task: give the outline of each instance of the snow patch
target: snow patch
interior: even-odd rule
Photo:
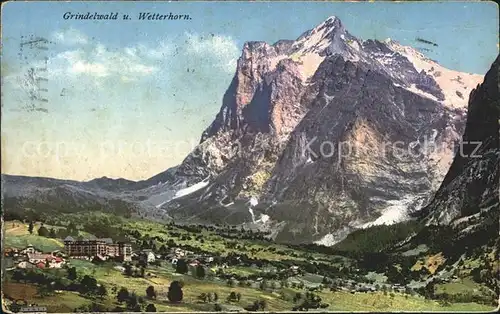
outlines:
[[[163,205],[169,201],[165,201],[155,206],[157,208],[159,208]]]
[[[234,202],[230,202],[229,204],[225,204],[225,205],[221,203],[220,204],[225,207],[228,207],[234,204]]]
[[[250,207],[249,206],[249,210],[252,220],[252,222],[255,223],[256,221],[255,219],[255,215],[252,208]]]
[[[256,223],[255,215],[253,211],[253,207],[257,205],[258,205],[258,201],[256,197],[252,196],[249,201],[250,205],[248,209],[252,219],[253,224],[254,223]]]
[[[315,244],[320,245],[328,246],[332,246],[340,242],[345,239],[348,235],[349,233],[353,231],[353,228],[345,227],[344,228],[334,233],[330,233],[325,235],[324,237],[319,240],[314,242]]]
[[[250,205],[253,207],[257,205],[258,205],[258,201],[256,197],[251,197],[251,199],[249,201]]]
[[[456,90],[465,90],[465,93],[469,93],[473,89],[479,84],[483,82],[483,75],[459,72],[445,68],[427,57],[415,49],[407,46],[404,46],[389,39],[385,41],[388,45],[390,49],[399,53],[408,59],[413,65],[418,72],[424,71],[428,74],[432,76],[442,91],[445,97],[444,103],[447,107],[454,108],[463,108],[467,107],[467,97],[461,98],[456,94]]]
[[[270,217],[268,215],[262,214],[260,220],[262,223],[267,223],[265,222],[269,221]]]
[[[416,201],[416,197],[412,196],[411,197],[407,197],[400,200],[394,200],[388,201],[389,206],[388,206],[382,211],[382,215],[374,221],[366,223],[361,226],[363,229],[374,226],[381,225],[390,225],[410,219],[409,218],[409,206]]]
[[[437,97],[433,95],[428,93],[421,90],[416,87],[416,84],[412,84],[409,88],[405,88],[408,90],[419,95],[437,102],[441,102],[437,99]]]
[[[438,133],[437,129],[432,129],[432,133],[431,140],[433,142],[436,140]]]
[[[189,187],[184,188],[177,191],[172,199],[176,199],[195,192],[205,187],[209,184],[209,177],[207,177],[207,178]]]

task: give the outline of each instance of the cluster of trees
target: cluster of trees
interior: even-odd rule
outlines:
[[[155,308],[154,304],[145,304],[146,302],[143,297],[137,296],[134,292],[130,293],[125,287],[121,287],[116,296],[118,303],[125,304],[125,308],[118,307],[115,311],[119,311],[123,312],[128,311],[137,312],[141,312],[143,307],[145,306],[144,311],[149,312],[156,312],[156,308]],[[146,292],[148,294],[149,286]],[[156,298],[156,293],[154,293],[154,297]],[[153,292],[149,291],[150,295]],[[154,287],[153,290],[154,292]]]
[[[430,280],[432,281],[428,282],[426,286],[414,289],[419,294],[423,296],[427,299],[433,299],[435,295],[435,288],[436,280]]]
[[[76,225],[72,222],[70,222],[66,228],[50,228],[50,229],[45,226],[43,222],[41,225],[38,229],[37,232],[39,236],[50,238],[63,238],[69,235],[76,236],[78,235],[79,231]],[[33,234],[35,230],[34,229],[34,221],[30,221],[28,227],[28,233]]]
[[[121,212],[119,217],[110,213],[106,213],[90,210],[92,211],[81,211],[77,213],[67,213],[61,212],[56,215],[45,215],[37,220],[49,225],[60,226],[66,226],[66,228],[59,228],[55,231],[58,238],[63,238],[67,236],[78,236],[79,230],[83,230],[100,238],[112,238],[118,241],[127,241],[126,234],[122,228],[122,226],[125,222],[123,216],[128,216]]]
[[[141,312],[146,302],[144,298],[128,291],[128,289],[122,286],[118,291],[116,297],[117,301],[121,304],[125,304],[125,310],[137,312]],[[171,303],[180,303],[183,299],[183,293],[182,289],[185,284],[181,281],[173,281],[170,285],[168,290],[167,297]],[[154,286],[148,286],[146,290],[146,298],[150,300],[155,300],[157,297],[157,293]],[[156,309],[153,304],[146,305],[144,310],[147,312],[156,312]]]
[[[144,278],[146,274],[146,268],[144,265],[140,265],[140,263],[137,263],[135,266],[129,263],[124,263],[123,266],[125,270],[124,271],[124,275],[131,277],[142,277]]]
[[[294,311],[307,311],[310,309],[317,309],[321,308],[324,309],[326,308],[330,305],[326,303],[323,303],[321,297],[311,292],[306,292],[304,295],[300,293],[298,293],[294,296],[293,301],[295,303],[299,303],[291,309]]]
[[[159,250],[155,240],[153,239],[148,239],[150,240],[144,239],[140,245],[141,250],[150,249],[154,252],[159,252]],[[165,251],[166,251],[166,249],[163,245],[162,250]]]
[[[193,234],[199,234],[204,231],[211,231],[224,238],[231,239],[239,239],[258,240],[268,242],[270,242],[269,235],[272,234],[268,231],[264,232],[251,230],[229,225],[213,225],[209,226],[199,225],[178,225],[171,222],[170,226],[173,226],[179,229],[181,229]],[[171,236],[186,240],[190,240],[193,238],[191,236],[186,234],[174,233],[171,230],[170,234]],[[201,241],[203,239],[199,235],[194,238]]]
[[[193,266],[188,266],[187,262],[183,259],[179,259],[176,264],[176,267],[175,272],[181,274],[186,274],[189,272],[195,277],[201,279],[205,278],[206,274],[205,268],[201,265]]]
[[[482,283],[493,290],[498,296],[500,289],[499,283],[500,279],[500,268],[497,261],[491,262],[488,258],[484,256],[480,259],[482,265],[471,270],[470,274],[471,274],[472,278],[475,282]]]
[[[28,306],[28,302],[25,300],[12,300],[14,301],[10,304],[9,308],[13,313],[17,313],[20,312],[21,308],[27,306]]]
[[[214,263],[225,263],[231,266],[237,265],[262,267],[269,266],[275,267],[279,270],[276,272],[265,272],[244,276],[236,274],[225,274],[221,271],[218,275],[223,279],[229,279],[233,278],[239,281],[255,280],[260,277],[270,280],[283,280],[296,274],[290,271],[290,266],[294,265],[299,266],[299,271],[325,275],[332,277],[340,276],[344,278],[353,277],[353,270],[348,268],[343,269],[339,269],[327,262],[317,262],[289,260],[272,260],[250,258],[247,254],[231,252],[227,256],[223,257],[215,255],[214,258]],[[199,254],[207,253],[214,255],[214,252],[207,252],[199,247],[195,247],[185,244],[177,244],[170,238],[167,243],[162,242],[163,238],[157,236],[151,237],[147,234],[141,234],[139,230],[134,229],[132,230],[127,230],[129,236],[135,237],[143,248],[151,248],[155,253],[166,254],[171,247],[178,247]],[[211,230],[227,238],[227,234],[220,234],[224,230],[231,233],[241,233],[241,230],[234,228],[208,226],[192,226],[174,225],[178,228],[197,235],[197,239],[203,230]],[[176,267],[176,272],[183,274],[190,272],[196,277],[203,278],[206,276],[204,267],[190,268],[184,260],[179,260]],[[232,241],[226,241],[226,245],[230,247],[237,248],[241,246],[240,250],[245,251],[245,248],[236,242]],[[176,237],[181,238],[185,234],[171,230],[163,232]],[[278,252],[275,246],[267,248],[252,248],[253,251],[265,250],[269,251]],[[290,249],[283,251],[279,251],[281,254],[290,255],[296,250]],[[299,249],[316,249],[316,246],[309,248],[307,244],[305,248],[301,245]],[[322,246],[318,246],[322,250],[326,249]],[[308,255],[308,253],[302,253],[303,256]],[[293,253],[296,257],[300,254]],[[326,248],[327,252],[332,249]]]
[[[204,303],[217,302],[219,299],[219,297],[217,293],[215,292],[211,293],[201,293],[198,297],[198,299]]]
[[[233,291],[228,295],[227,300],[228,303],[235,302],[240,302],[241,298],[241,293],[237,293]]]
[[[9,221],[16,220],[25,222],[34,221],[45,221],[46,218],[52,215],[49,213],[45,213],[42,208],[39,207],[38,204],[31,204],[37,206],[37,210],[34,210],[33,207],[27,204],[22,204],[12,199],[8,198],[4,200],[3,207],[4,211],[3,212],[4,221]]]
[[[412,265],[412,261],[401,264],[398,268],[396,265],[392,265],[388,266],[385,272],[386,276],[388,277],[387,281],[390,283],[397,283],[403,285],[407,285],[413,280],[418,280],[423,277],[429,274],[427,268],[423,267],[419,271],[415,271],[411,270]]]
[[[267,307],[267,303],[265,300],[261,299],[262,300],[257,300],[255,301],[251,304],[243,308],[246,310],[249,311],[257,311],[261,310],[264,311]]]
[[[58,236],[58,235],[57,231],[53,228],[49,229],[45,227],[43,222],[38,230],[38,235],[44,237],[53,238],[57,238]],[[31,235],[33,232],[33,226],[31,221],[28,230],[30,233]],[[59,235],[61,235],[61,232],[59,232]]]
[[[445,292],[437,294],[433,294],[431,298],[441,301],[443,305],[447,305],[451,303],[470,303],[470,302],[483,304],[495,306],[498,306],[498,295],[491,291],[486,288],[482,288],[477,292],[470,290],[458,293],[450,293]]]
[[[185,274],[189,271],[187,262],[183,259],[179,259],[176,264],[176,268],[175,272],[181,274]]]
[[[178,303],[182,301],[183,297],[183,293],[182,289],[184,285],[185,284],[181,281],[173,281],[170,285],[168,290],[167,297],[171,303]]]
[[[99,303],[95,302],[91,302],[90,304],[85,304],[75,308],[73,312],[82,313],[90,313],[107,312],[109,311],[105,306]]]
[[[151,299],[155,299],[157,298],[157,294],[155,290],[154,286],[148,286],[148,288],[146,290],[146,294],[147,298]]]
[[[191,274],[195,277],[199,279],[201,279],[205,278],[206,274],[205,269],[202,265],[198,265],[194,267],[192,267],[191,272]]]
[[[104,297],[108,294],[106,289],[104,285],[100,284],[98,284],[96,279],[90,276],[86,275],[81,279],[80,283],[80,287],[79,291],[83,294],[89,296],[97,296],[101,298],[106,298]]]
[[[385,273],[388,278],[388,282],[405,285],[414,280],[418,280],[428,275],[429,274],[428,270],[424,267],[419,271],[413,271],[412,267],[418,260],[419,256],[404,256],[397,254],[390,254],[379,252],[371,253],[369,252],[358,255],[358,265],[362,275],[366,274],[368,270],[379,273]]]
[[[129,311],[138,312],[142,312],[143,304],[139,304],[139,306],[135,306],[132,310],[125,307],[119,306],[114,307],[116,308],[109,309],[99,303],[93,302],[87,305],[83,305],[75,309],[74,312],[90,313],[109,312],[114,312],[121,313]],[[147,304],[144,309],[144,312],[156,312],[156,307],[152,304]]]
[[[218,294],[215,292],[211,293],[202,293],[197,297],[201,302],[205,303],[218,302],[219,298]],[[238,302],[240,301],[242,296],[241,293],[232,291],[225,300],[229,303],[234,302]]]
[[[429,253],[434,253],[442,252],[448,263],[451,264],[459,260],[464,253],[468,256],[472,256],[480,254],[484,251],[484,247],[495,247],[498,243],[498,237],[491,236],[498,233],[498,211],[491,211],[481,213],[482,221],[473,232],[468,233],[459,237],[456,230],[451,226],[442,225],[438,226],[428,226],[421,230],[413,240],[417,244],[426,244],[429,248]],[[491,217],[487,215],[493,215]]]
[[[384,225],[374,226],[369,228],[357,230],[347,236],[347,238],[334,246],[335,250],[343,252],[382,252],[392,248],[398,243],[404,240],[409,236],[418,232],[422,229],[422,225],[416,221],[407,221],[388,226]]]
[[[19,282],[21,282],[37,284],[39,288],[39,294],[44,296],[53,294],[55,290],[59,290],[76,291],[87,297],[93,297],[104,298],[108,293],[104,285],[98,284],[96,279],[88,275],[78,278],[75,268],[68,268],[66,278],[61,275],[42,271],[38,269],[31,269],[27,270],[19,269],[14,270],[12,274],[12,280]]]
[[[260,278],[268,280],[283,281],[289,278],[306,272],[334,278],[348,278],[363,281],[367,279],[363,277],[368,273],[367,269],[362,268],[358,269],[353,266],[338,267],[334,265],[326,263],[313,261],[285,260],[272,261],[263,259],[256,259],[250,258],[245,254],[230,253],[222,260],[229,265],[254,266],[259,268],[268,267],[276,268],[276,271],[270,271],[262,272],[246,275],[235,274],[231,272],[225,273],[223,269],[217,270],[217,276],[228,281],[254,281]],[[376,253],[383,255],[386,260],[381,264],[373,263],[369,258],[365,258],[367,263],[371,264],[382,272],[386,271],[387,267],[392,266],[388,263],[393,259],[387,259],[387,255],[383,253]],[[298,266],[298,270],[291,270],[290,266]],[[380,259],[376,260],[380,262]]]

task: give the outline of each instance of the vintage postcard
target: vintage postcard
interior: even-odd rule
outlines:
[[[489,1],[279,2],[123,1],[103,2],[11,1],[2,5],[1,32],[2,311],[7,312],[221,312],[360,311],[373,312],[496,311],[499,301],[499,163],[499,5]]]

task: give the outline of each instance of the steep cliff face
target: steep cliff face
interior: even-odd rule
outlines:
[[[483,228],[485,224],[495,226],[498,234],[498,221],[500,212],[499,197],[500,164],[499,131],[500,104],[499,81],[499,75],[500,57],[497,58],[486,75],[483,83],[473,90],[469,98],[467,123],[460,148],[455,157],[451,166],[433,200],[422,212],[428,224],[433,225],[451,225],[466,233],[472,232],[477,228]]]
[[[437,189],[451,163],[456,145],[463,131],[466,113],[466,101],[456,95],[467,94],[483,79],[479,76],[460,73],[446,69],[414,50],[392,41],[361,41],[349,34],[338,18],[332,17],[293,41],[280,41],[272,45],[260,42],[246,42],[232,82],[224,96],[221,110],[202,136],[200,144],[180,165],[176,174],[189,187],[201,182],[207,182],[191,193],[167,201],[158,208],[172,216],[199,222],[251,223],[260,217],[260,226],[278,229],[277,240],[307,240],[330,244],[350,230],[369,225],[404,220],[409,213],[425,204]]]

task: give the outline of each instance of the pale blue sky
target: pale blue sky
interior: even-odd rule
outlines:
[[[244,42],[257,40],[272,43],[280,39],[294,39],[332,15],[339,17],[350,33],[362,39],[394,39],[406,45],[433,49],[424,53],[447,68],[484,75],[498,53],[498,10],[494,2],[343,3],[267,2],[196,3],[138,2],[89,2],[85,3],[51,2],[9,2],[2,9],[2,76],[3,80],[2,123],[2,169],[3,173],[47,176],[85,180],[102,176],[136,179],[146,178],[180,162],[198,140],[202,131],[211,121],[220,108],[222,96],[229,84]],[[43,96],[49,103],[36,103],[37,107],[46,110],[29,112],[22,109],[28,101],[25,76],[28,68],[38,63],[47,56],[49,79]],[[64,12],[84,13],[89,12],[129,14],[134,20],[126,21],[101,21],[63,20]],[[140,21],[135,19],[139,12],[191,14],[191,21]],[[20,43],[31,36],[45,37],[52,41],[47,51],[19,47]],[[437,48],[416,41],[418,37],[437,43]],[[55,147],[61,151],[56,155]]]

